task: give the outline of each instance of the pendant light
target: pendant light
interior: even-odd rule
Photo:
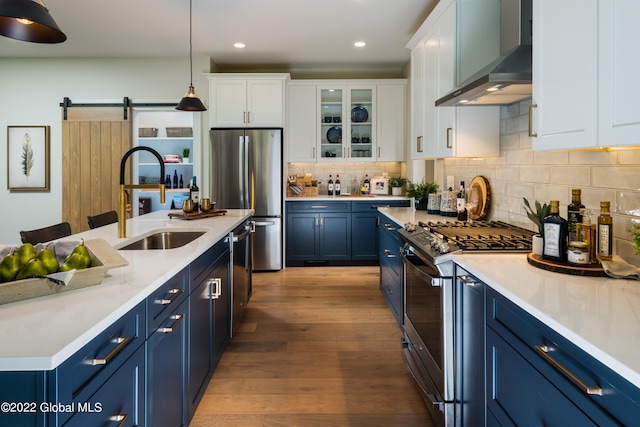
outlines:
[[[59,28],[42,1],[26,0],[0,0],[0,35],[19,40],[38,43],[60,43],[65,41],[67,37]]]
[[[189,53],[190,69],[190,82],[189,89],[180,102],[175,108],[178,110],[187,111],[205,111],[207,110],[200,99],[199,99],[195,93],[193,85],[192,44],[192,0],[189,0],[190,5],[189,20],[189,43],[190,49]]]

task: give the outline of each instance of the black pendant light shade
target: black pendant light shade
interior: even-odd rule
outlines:
[[[189,44],[190,50],[189,54],[190,68],[190,82],[189,89],[180,102],[175,108],[182,111],[206,111],[207,109],[195,93],[193,85],[192,56],[192,0],[190,0],[189,27]]]
[[[67,38],[65,34],[61,31],[43,3],[32,0],[0,0],[0,35],[19,40],[38,43],[59,43],[64,42]]]

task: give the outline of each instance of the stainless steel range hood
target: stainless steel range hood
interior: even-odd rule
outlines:
[[[532,36],[531,32],[532,20],[532,0],[501,0],[500,33],[500,57],[465,81],[461,86],[436,101],[435,106],[474,106],[507,105],[530,98],[532,94]]]

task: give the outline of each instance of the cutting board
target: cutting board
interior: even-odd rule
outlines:
[[[181,219],[188,220],[200,219],[205,218],[218,216],[225,215],[227,211],[219,209],[215,209],[205,212],[196,212],[186,213],[181,211],[175,212],[171,212],[167,215],[171,218]]]

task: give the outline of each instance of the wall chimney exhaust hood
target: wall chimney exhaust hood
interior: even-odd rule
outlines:
[[[459,87],[436,101],[435,106],[476,106],[509,105],[530,98],[532,94],[532,0],[501,0],[500,37],[501,56],[468,79]]]

